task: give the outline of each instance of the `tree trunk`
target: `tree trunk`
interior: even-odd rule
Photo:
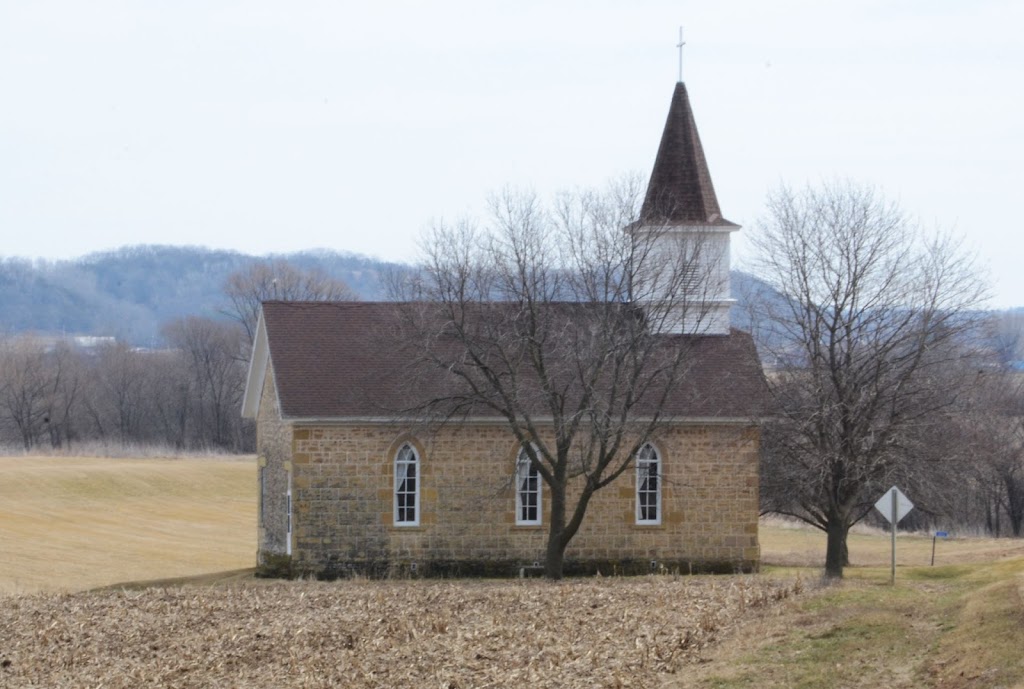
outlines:
[[[544,566],[544,577],[551,580],[560,580],[563,576],[564,555],[565,547],[561,543],[562,539],[553,534],[549,536],[546,550],[546,554]]]
[[[1014,537],[1020,537],[1024,528],[1024,481],[1019,480],[1016,475],[1009,473],[1003,477],[1006,490],[1006,509],[1007,515],[1010,521],[1011,530]]]
[[[839,579],[843,577],[843,571],[848,559],[847,539],[848,529],[845,519],[836,515],[829,518],[826,530],[827,538],[825,572],[825,577],[829,579]]]
[[[565,527],[565,512],[566,502],[563,484],[562,491],[551,486],[551,505],[550,520],[544,566],[544,577],[551,580],[560,580],[563,576],[564,554],[567,543],[564,537]]]
[[[1010,512],[1009,516],[1011,521],[1011,527],[1013,536],[1018,538],[1024,535],[1024,514],[1017,512]]]
[[[1011,493],[1007,507],[1007,513],[1010,520],[1012,533],[1014,537],[1021,537],[1024,530],[1024,496],[1016,496]]]

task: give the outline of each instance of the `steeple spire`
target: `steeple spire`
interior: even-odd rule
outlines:
[[[680,26],[679,31],[679,42],[676,47],[679,49],[679,71],[678,82],[682,84],[683,78],[682,72],[683,66],[683,47],[685,46],[685,42],[683,39],[683,28],[684,27]]]
[[[650,224],[718,226],[735,226],[721,217],[721,213],[697,130],[685,85],[681,81],[676,84],[665,126],[641,212],[641,221]]]

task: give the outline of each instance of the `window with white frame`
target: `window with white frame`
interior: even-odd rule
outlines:
[[[661,524],[661,473],[660,460],[657,450],[649,442],[641,448],[636,457],[636,519],[638,524]]]
[[[404,443],[395,456],[394,477],[394,521],[395,525],[414,526],[419,525],[419,458],[417,453],[410,443]]]
[[[286,505],[286,554],[291,556],[292,552],[293,517],[292,478],[292,472],[289,470],[287,480]]]
[[[524,446],[520,451],[517,459],[515,475],[516,495],[516,525],[541,525],[542,506],[541,504],[542,484],[540,473],[531,461],[527,450]]]

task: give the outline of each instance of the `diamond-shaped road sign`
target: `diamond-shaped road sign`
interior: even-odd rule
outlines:
[[[895,490],[896,496],[896,523],[903,519],[914,507],[913,503],[894,485],[873,505],[889,522],[893,522],[892,511],[892,494]]]

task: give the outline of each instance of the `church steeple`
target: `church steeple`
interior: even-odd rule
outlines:
[[[668,225],[735,226],[722,217],[698,133],[685,85],[679,81],[675,87],[668,115],[641,212],[641,222]]]
[[[655,259],[638,270],[638,298],[648,311],[651,322],[657,322],[664,332],[706,335],[727,335],[730,331],[729,310],[734,301],[730,296],[730,234],[740,227],[722,217],[684,83],[676,84],[639,220],[627,229],[635,235],[653,243],[655,250],[644,256]],[[681,282],[664,277],[672,274],[683,277]]]

